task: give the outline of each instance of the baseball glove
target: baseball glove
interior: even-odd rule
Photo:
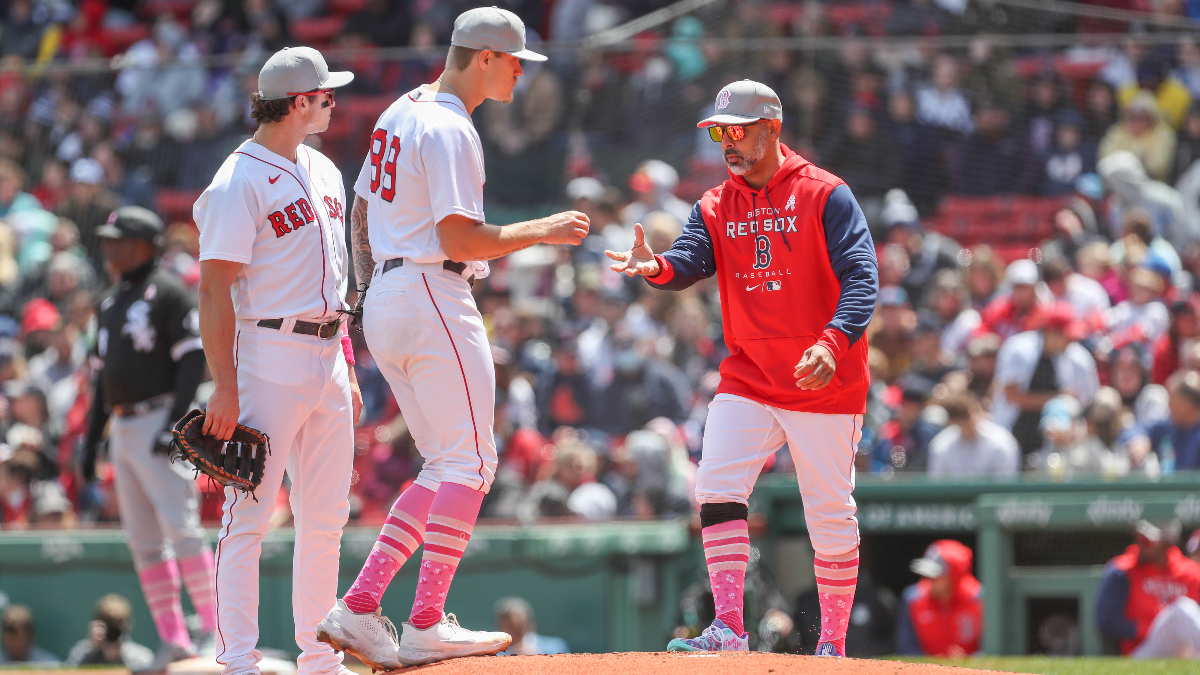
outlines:
[[[203,472],[218,484],[235,488],[252,495],[261,482],[265,467],[266,455],[270,454],[269,438],[260,431],[244,425],[237,425],[230,440],[224,442],[202,432],[205,418],[202,411],[194,409],[178,421],[173,428],[173,441],[170,454],[170,460],[184,459],[190,462],[198,472]]]

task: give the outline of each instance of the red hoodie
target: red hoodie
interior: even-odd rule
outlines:
[[[930,656],[955,656],[951,648],[958,647],[968,654],[977,653],[982,633],[982,585],[972,574],[973,553],[968,547],[954,540],[939,540],[930,546],[925,556],[936,555],[944,561],[949,570],[954,592],[949,602],[942,602],[932,596],[932,581],[926,578],[905,590],[901,607],[900,624],[908,621],[920,647],[920,653]],[[898,642],[903,641],[903,626],[898,635]],[[898,644],[901,653],[908,653]]]
[[[877,262],[865,218],[843,181],[783,146],[784,164],[761,190],[752,189],[742,177],[733,175],[721,185],[708,191],[698,202],[684,231],[669,251],[657,257],[663,271],[648,282],[675,291],[715,273],[719,279],[724,335],[730,354],[721,364],[719,393],[729,393],[787,410],[833,414],[864,414],[869,379],[866,338],[862,334],[873,310],[878,287]],[[826,347],[839,363],[832,382],[822,390],[799,390],[793,371],[806,350],[816,343]]]

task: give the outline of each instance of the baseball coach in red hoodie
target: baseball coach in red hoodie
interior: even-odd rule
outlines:
[[[724,334],[730,353],[720,366],[721,384],[709,410],[697,480],[705,553],[718,617],[699,637],[672,640],[667,649],[679,651],[747,650],[742,611],[744,578],[749,552],[747,501],[765,460],[786,442],[794,459],[815,561],[822,625],[817,655],[844,656],[845,635],[857,578],[859,539],[854,499],[854,453],[860,437],[869,379],[865,330],[873,312],[878,288],[878,267],[867,222],[850,189],[841,179],[815,166],[780,142],[782,106],[776,93],[761,83],[743,80],[724,87],[716,97],[715,114],[699,123],[723,149],[730,176],[724,183],[706,192],[694,207],[684,231],[668,251],[658,256],[646,245],[641,224],[635,226],[635,245],[627,252],[607,251],[615,271],[644,276],[653,287],[677,291],[715,274],[719,283]]]

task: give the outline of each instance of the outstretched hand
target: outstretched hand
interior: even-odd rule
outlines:
[[[654,252],[645,242],[645,235],[643,226],[638,222],[634,227],[635,239],[633,246],[630,250],[625,252],[605,251],[606,255],[615,261],[610,267],[613,271],[631,276],[639,275],[651,277],[658,275],[661,271],[661,267],[654,257]]]

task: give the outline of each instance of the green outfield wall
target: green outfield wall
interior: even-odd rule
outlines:
[[[1186,528],[1200,526],[1200,476],[1177,474],[1156,482],[1130,479],[1117,482],[931,482],[926,480],[860,481],[855,493],[863,536],[893,543],[910,538],[975,537],[976,571],[986,588],[984,651],[994,654],[1019,654],[1028,651],[1025,603],[1029,598],[1066,597],[1078,600],[1084,653],[1097,654],[1100,647],[1091,614],[1100,566],[1043,567],[1014,565],[1013,540],[1023,532],[1121,533],[1140,518],[1178,518]],[[677,622],[680,592],[703,573],[703,552],[683,521],[546,524],[531,527],[478,525],[463,559],[448,606],[466,626],[480,629],[493,627],[492,608],[498,597],[517,594],[532,603],[542,633],[565,638],[576,652],[660,650]],[[153,648],[157,643],[121,530],[0,532],[0,589],[10,602],[30,605],[35,612],[40,645],[62,655],[83,635],[96,599],[112,591],[129,597],[135,608],[134,639]],[[794,476],[762,476],[752,499],[752,509],[765,517],[766,527],[755,540],[765,562],[776,569],[804,564],[785,543],[804,537],[803,507]],[[293,534],[289,529],[270,532],[262,548],[260,621],[263,647],[295,653],[290,605]],[[378,532],[373,528],[349,528],[342,541],[340,591],[351,585]],[[416,566],[408,565],[401,571],[383,601],[384,612],[400,621],[406,616],[416,584]],[[907,568],[909,557],[883,551],[886,564]]]

